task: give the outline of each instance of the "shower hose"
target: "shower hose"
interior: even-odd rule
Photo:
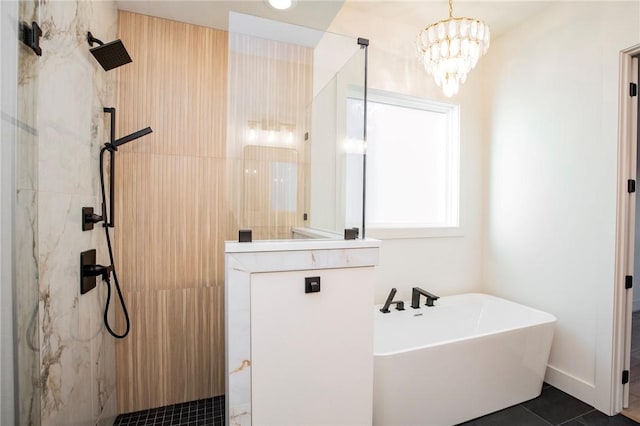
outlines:
[[[105,232],[108,250],[115,286],[125,319],[126,327],[124,334],[118,334],[109,326],[108,315],[111,297],[111,283],[108,272],[103,278],[107,286],[107,295],[104,312],[104,323],[107,330],[113,337],[120,339],[124,338],[129,334],[130,328],[130,321],[126,305],[120,287],[116,271],[108,223],[106,215],[106,198],[104,178],[104,153],[111,148],[104,146],[100,152],[100,179],[102,196],[103,216],[103,224]]]

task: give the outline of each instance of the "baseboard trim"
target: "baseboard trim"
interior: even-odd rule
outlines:
[[[545,381],[555,387],[586,403],[599,409],[596,405],[596,389],[594,384],[587,382],[568,373],[554,366],[548,365],[546,370]]]

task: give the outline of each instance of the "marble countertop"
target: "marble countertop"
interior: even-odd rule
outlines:
[[[225,253],[232,253],[267,252],[290,251],[319,250],[350,249],[353,248],[379,248],[381,244],[381,240],[371,239],[365,239],[350,240],[336,239],[298,239],[276,240],[260,240],[248,243],[248,242],[241,243],[236,241],[225,241]]]

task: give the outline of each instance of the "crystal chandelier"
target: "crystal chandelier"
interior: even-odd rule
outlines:
[[[490,42],[490,32],[488,26],[480,20],[469,18],[453,18],[452,0],[449,0],[449,18],[429,25],[418,34],[416,42],[420,59],[428,73],[433,75],[437,85],[443,88],[444,94],[448,97],[455,95],[459,89],[459,85],[465,82],[468,74],[476,65],[479,58],[487,52]]]

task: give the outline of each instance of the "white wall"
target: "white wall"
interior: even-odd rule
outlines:
[[[335,76],[352,58],[360,48],[355,39],[337,34],[325,32],[320,40],[314,48],[313,69],[313,96],[316,97]]]
[[[380,262],[376,275],[375,303],[383,303],[392,287],[398,288],[397,300],[410,300],[412,287],[420,286],[439,295],[447,295],[475,291],[480,287],[483,222],[483,138],[484,134],[483,95],[481,74],[482,62],[486,59],[481,59],[477,69],[471,73],[457,96],[451,99],[444,97],[441,90],[418,62],[412,46],[413,36],[407,38],[402,46],[393,45],[393,40],[397,40],[398,25],[403,25],[387,15],[381,16],[374,3],[356,2],[345,4],[330,27],[330,31],[369,39],[369,88],[382,90],[444,102],[459,103],[461,122],[460,159],[461,166],[460,187],[461,236],[400,239],[384,239],[380,251]],[[387,17],[394,25],[371,25],[371,22],[387,22]],[[375,237],[374,231],[367,231],[367,236]]]
[[[410,300],[412,288],[417,285],[441,296],[477,291],[480,283],[483,213],[483,135],[484,129],[482,105],[482,61],[472,73],[456,97],[450,99],[445,97],[416,59],[415,55],[400,56],[392,55],[389,51],[377,48],[374,40],[370,49],[370,88],[383,90],[445,102],[460,104],[460,236],[400,239],[385,239],[382,245],[376,283],[376,303],[383,303],[391,288],[396,287],[400,300]]]
[[[610,399],[616,204],[618,52],[640,41],[640,11],[638,2],[558,2],[493,42],[488,60],[486,77],[490,123],[488,153],[489,161],[487,235],[485,251],[484,290],[553,313],[558,320],[547,376],[549,382],[606,412],[610,412]]]
[[[323,37],[313,49],[313,101],[311,107],[311,119],[309,169],[310,176],[309,211],[309,221],[307,225],[311,228],[341,233],[345,226],[344,213],[344,165],[341,160],[343,156],[343,141],[345,133],[345,119],[340,119],[341,114],[346,115],[345,98],[348,84],[355,84],[363,88],[363,61],[358,60],[361,55],[356,40],[350,37],[325,32]]]
[[[606,412],[610,412],[613,295],[616,187],[618,51],[640,42],[640,7],[638,2],[549,2],[544,9],[493,41],[491,47],[455,98],[461,105],[461,221],[464,237],[383,241],[376,290],[376,301],[381,302],[391,286],[399,288],[399,298],[408,299],[410,287],[418,283],[439,294],[483,290],[549,311],[559,318],[547,378],[551,383]],[[330,27],[332,31],[370,38],[370,87],[436,99],[440,96],[427,74],[415,65],[415,53],[405,45],[390,45],[394,29],[372,23],[393,22],[393,16],[377,16],[369,4],[347,2]]]
[[[0,139],[2,143],[0,147],[0,193],[0,424],[11,425],[15,423],[14,386],[14,347],[13,324],[13,273],[12,269],[13,261],[12,255],[13,247],[13,203],[15,190],[14,169],[14,158],[16,138],[15,120],[17,116],[17,42],[18,4],[16,0],[0,1],[0,56],[2,60],[2,68],[0,68]]]
[[[355,220],[349,221],[349,208],[353,201],[353,189],[360,190],[357,203],[362,204],[362,172],[354,178],[353,169],[353,160],[362,162],[362,154],[349,154],[345,143],[347,139],[347,113],[346,100],[349,95],[362,93],[364,86],[364,51],[359,48],[354,38],[342,37],[329,45],[321,44],[314,51],[314,78],[321,78],[321,89],[315,94],[311,108],[310,157],[310,228],[336,232],[341,235],[346,227],[355,227],[362,228],[361,207]],[[336,50],[338,55],[330,59],[327,52],[333,46]],[[326,39],[328,43],[334,39]],[[314,90],[317,88],[314,80]]]
[[[320,92],[314,97],[311,115],[310,150],[310,199],[309,224],[312,228],[331,231],[336,231],[336,211],[337,207],[336,196],[336,136],[337,128],[335,111],[337,91],[337,83],[335,78],[328,82]]]

